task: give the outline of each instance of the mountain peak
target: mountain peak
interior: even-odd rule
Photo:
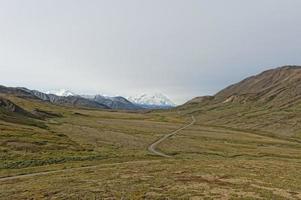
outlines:
[[[63,89],[57,89],[59,90],[55,90],[47,91],[46,94],[53,94],[59,96],[75,96],[77,95],[69,90]]]
[[[128,99],[132,102],[136,104],[141,105],[155,107],[174,107],[175,105],[167,96],[161,93],[147,94],[146,93],[133,97],[129,97]]]

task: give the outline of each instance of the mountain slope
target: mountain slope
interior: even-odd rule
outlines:
[[[134,104],[126,99],[126,98],[120,96],[116,97],[108,97],[100,95],[97,95],[93,96],[86,96],[86,98],[88,98],[94,101],[107,106],[111,108],[111,109],[128,110],[138,110],[143,108],[139,106]]]
[[[120,110],[136,110],[143,109],[142,107],[131,102],[125,98],[120,96],[113,97],[102,95],[78,95],[69,90],[63,89],[58,89],[60,90],[55,90],[47,91],[46,94],[51,97],[53,95],[61,97],[66,97],[75,96],[84,98],[106,106],[111,109]],[[42,97],[40,98],[45,98],[40,94],[38,95]]]
[[[0,95],[3,94],[11,95],[24,98],[38,99],[44,101],[59,105],[77,107],[95,108],[102,109],[109,109],[111,108],[103,104],[78,96],[59,96],[52,94],[46,94],[42,92],[40,92],[36,90],[30,90],[26,88],[16,87],[18,88],[10,87],[0,86]]]
[[[28,111],[17,105],[11,101],[5,98],[0,96],[0,120],[7,122],[19,124],[35,126],[42,128],[46,127],[44,123],[39,120],[43,118],[39,115],[41,111],[40,112],[32,113]],[[47,117],[46,114],[45,117]]]
[[[79,107],[96,108],[105,109],[109,109],[111,108],[107,106],[98,102],[83,98],[84,97],[77,96],[73,96],[59,97],[55,95],[51,95],[50,93],[49,98],[50,96],[50,102],[61,105]]]
[[[198,118],[199,122],[203,124],[223,126],[231,128],[246,129],[253,131],[258,131],[262,133],[286,137],[292,137],[301,138],[301,77],[301,67],[297,66],[285,66],[263,72],[255,76],[252,76],[238,83],[232,85],[222,90],[212,97],[198,97],[175,109],[185,115],[194,115]]]
[[[87,99],[80,96],[66,95],[68,96],[58,96],[54,94],[47,94],[34,90],[29,90],[29,92],[30,92],[37,97],[45,101],[48,101],[52,103],[61,105],[79,107],[95,108],[106,109],[110,109],[110,107],[104,104],[99,103],[92,100]]]
[[[250,77],[236,84],[230,86],[216,94],[215,97],[216,100],[225,101],[233,101],[237,100],[252,101],[259,101],[265,103],[271,103],[275,106],[283,106],[288,105],[288,106],[300,101],[301,91],[301,67],[297,66],[286,66],[266,71],[258,75]]]
[[[1,85],[0,86],[0,95],[3,94],[12,95],[24,98],[38,99],[38,97],[37,97],[30,92],[31,91],[25,88],[6,87]]]
[[[0,97],[0,112],[2,113],[9,114],[13,114],[11,113],[22,115],[22,116],[34,118],[34,115],[29,112],[26,111],[9,100],[2,97]]]
[[[66,106],[79,107],[93,108],[104,109],[130,110],[138,110],[144,108],[131,102],[125,98],[120,96],[116,97],[110,97],[99,95],[77,95],[67,90],[61,90],[56,92],[49,92],[45,93],[35,90],[31,90],[26,88],[20,87],[15,88],[11,87],[0,86],[0,93],[10,94],[26,98],[40,99],[40,100],[49,102],[54,104]],[[55,93],[57,94],[51,94]]]

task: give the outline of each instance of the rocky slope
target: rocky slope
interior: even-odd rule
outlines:
[[[138,105],[136,105],[131,102],[125,98],[120,96],[116,97],[110,97],[99,95],[92,96],[94,95],[86,96],[88,95],[84,96],[82,97],[84,97],[99,103],[107,106],[111,108],[111,109],[124,110],[135,110],[144,109]]]
[[[104,97],[100,95],[96,95],[94,99],[94,101],[107,105],[111,108],[114,109],[134,110],[142,109],[143,108],[139,106],[134,104],[123,97],[120,96],[116,97]]]

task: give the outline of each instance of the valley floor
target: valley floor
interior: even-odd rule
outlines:
[[[173,113],[162,113],[158,112],[144,113],[134,113],[87,110],[75,110],[67,109],[62,111],[65,117],[47,120],[47,128],[23,125],[15,125],[11,123],[0,121],[0,195],[0,199],[301,199],[301,144],[297,141],[264,135],[252,132],[234,130],[202,124],[198,120],[192,125],[165,140],[156,146],[157,150],[169,156],[168,158],[152,154],[148,150],[149,145],[166,135],[190,123],[192,118],[185,118]]]

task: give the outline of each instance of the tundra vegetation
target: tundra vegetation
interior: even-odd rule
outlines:
[[[62,106],[12,93],[0,93],[0,117],[0,199],[203,199],[301,199],[301,143],[300,118],[299,90],[291,75],[300,73],[300,68],[292,67],[283,67],[253,78],[233,86],[212,97],[199,97],[175,109],[151,111],[122,111]],[[157,145],[157,149],[171,158],[161,157],[148,152],[148,147],[158,139],[190,123],[193,115],[197,122]],[[268,81],[270,85],[266,88],[257,84],[266,83],[266,79],[275,81]],[[257,92],[248,92],[253,84]]]

